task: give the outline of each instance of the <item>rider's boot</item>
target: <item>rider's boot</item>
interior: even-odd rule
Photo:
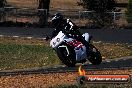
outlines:
[[[88,41],[85,40],[84,37],[81,37],[77,38],[78,40],[82,42],[85,46],[86,47],[86,51],[87,57],[89,56],[91,49],[90,51],[89,44],[92,38],[92,36],[90,36]],[[81,36],[81,35],[80,34],[80,36]]]
[[[86,40],[85,44],[87,57],[88,57],[90,53],[89,44]]]
[[[91,46],[89,44],[92,38],[92,36],[90,36],[89,39],[89,41],[84,40],[84,45],[86,46],[86,50],[87,58],[90,54],[91,50],[89,46]]]

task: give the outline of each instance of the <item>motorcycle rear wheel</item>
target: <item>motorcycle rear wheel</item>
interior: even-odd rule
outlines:
[[[65,43],[61,44],[66,46],[67,46],[67,47],[69,51],[69,55],[67,57],[66,49],[60,48],[59,47],[57,51],[56,51],[59,58],[62,62],[63,63],[67,66],[70,67],[75,67],[76,61],[76,57],[74,49],[69,45]]]
[[[102,57],[100,52],[99,51],[94,45],[90,44],[89,46],[91,53],[90,51],[89,60],[93,65],[99,65],[102,61]]]

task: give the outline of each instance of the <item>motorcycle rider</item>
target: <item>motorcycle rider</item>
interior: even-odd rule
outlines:
[[[78,29],[77,31],[78,27],[69,19],[64,19],[62,14],[61,13],[57,13],[53,15],[52,20],[52,24],[55,29],[54,30],[52,33],[51,38],[55,37],[60,31],[64,32],[68,37],[70,37],[74,38],[79,41],[86,46],[87,50],[86,48],[88,54],[88,44],[89,46],[88,42],[87,42],[79,31]]]

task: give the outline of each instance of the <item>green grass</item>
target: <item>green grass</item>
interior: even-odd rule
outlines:
[[[5,37],[1,37],[0,40],[0,70],[5,70],[18,69],[27,68],[38,67],[56,65],[62,64],[55,52],[49,45],[49,41],[46,42],[46,41],[39,39],[33,39],[17,38]],[[122,44],[106,43],[101,42],[99,43],[93,43],[99,50],[100,51],[103,58],[104,59],[112,59],[127,56],[132,56],[132,46],[126,44]]]
[[[26,45],[10,44],[0,44],[0,68],[1,70],[8,69],[13,69],[24,68],[37,67],[41,67],[47,65],[51,65],[58,64],[60,63],[58,58],[55,53],[51,48],[47,46],[35,45]]]

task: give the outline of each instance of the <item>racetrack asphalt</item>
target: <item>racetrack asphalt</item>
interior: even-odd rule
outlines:
[[[93,36],[93,41],[102,41],[108,43],[126,43],[131,45],[132,43],[132,29],[79,29],[81,33],[83,33],[87,32],[91,35]],[[40,38],[45,38],[47,36],[51,36],[51,34],[53,30],[53,28],[34,28],[18,27],[0,27],[0,35],[11,36],[29,37]]]

